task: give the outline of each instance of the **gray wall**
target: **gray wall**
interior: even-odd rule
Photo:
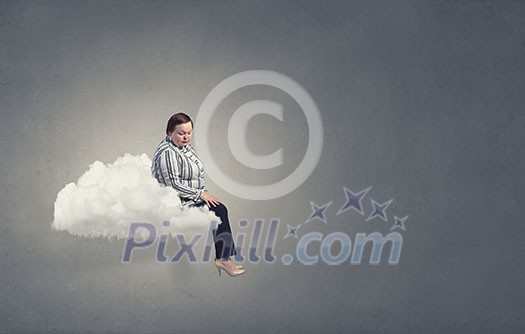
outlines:
[[[524,165],[525,93],[525,3],[516,1],[13,1],[1,1],[0,6],[0,239],[1,249],[0,332],[159,332],[170,333],[239,332],[518,333],[524,329],[524,226],[521,205],[525,198]],[[280,218],[275,264],[247,264],[247,275],[238,278],[218,277],[212,265],[160,264],[154,260],[154,250],[145,251],[128,266],[120,262],[124,241],[80,238],[50,230],[56,193],[67,183],[75,181],[95,159],[109,163],[124,153],[152,153],[162,136],[167,118],[175,111],[184,110],[195,118],[201,102],[214,86],[232,74],[253,69],[277,71],[297,80],[314,98],[323,118],[325,134],[322,158],[311,177],[298,189],[280,199],[255,202],[235,197],[208,180],[210,190],[228,204],[232,221]],[[355,233],[389,232],[394,216],[408,216],[405,231],[398,229],[404,240],[400,264],[389,266],[385,255],[379,265],[283,264],[279,256],[294,252],[297,239],[285,238],[286,226],[302,224],[311,214],[310,201],[321,204],[333,201],[327,212],[327,225],[317,220],[301,227],[299,236],[311,231]],[[284,146],[287,166],[252,182],[270,182],[285,176],[302,157],[308,134],[300,112],[289,96],[272,88],[255,86],[236,93],[224,105],[213,134],[218,163],[245,182],[253,173],[232,160],[224,136],[228,115],[242,103],[262,97],[283,103],[288,118],[284,123],[260,115],[250,126],[249,146],[262,155]],[[343,185],[355,191],[373,186],[363,203],[367,214],[371,212],[371,199],[381,202],[393,198],[388,224],[378,219],[369,221],[354,211],[335,215],[345,201]]]

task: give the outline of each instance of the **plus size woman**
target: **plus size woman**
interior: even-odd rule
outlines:
[[[220,275],[222,270],[226,271],[230,276],[238,276],[245,272],[242,266],[236,264],[232,258],[236,252],[226,206],[206,190],[204,180],[204,167],[190,143],[193,129],[193,122],[189,116],[184,113],[176,113],[167,121],[166,136],[159,144],[153,157],[152,166],[152,174],[162,185],[173,187],[177,192],[183,205],[196,206],[206,205],[221,221],[214,233],[214,239],[216,256],[215,265]]]

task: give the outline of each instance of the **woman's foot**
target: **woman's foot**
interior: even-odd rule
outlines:
[[[223,270],[227,272],[231,277],[237,276],[245,273],[245,269],[237,269],[235,264],[232,260],[228,259],[229,260],[220,259],[216,259],[215,261],[215,265],[219,273],[219,276],[221,276],[221,270]]]
[[[237,264],[230,256],[230,261],[233,262],[234,266],[235,264],[236,269],[242,269],[245,267],[242,265]]]

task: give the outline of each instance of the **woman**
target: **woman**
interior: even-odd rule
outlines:
[[[193,123],[190,117],[184,113],[176,113],[169,118],[166,129],[166,136],[158,146],[153,158],[152,171],[153,176],[162,184],[173,187],[178,193],[183,205],[198,206],[206,205],[221,221],[214,233],[214,238],[216,255],[215,264],[220,276],[221,270],[225,270],[230,276],[238,276],[245,272],[242,266],[238,265],[233,261],[232,257],[236,252],[228,217],[227,207],[206,190],[204,183],[204,171],[203,166],[190,143],[193,127]]]

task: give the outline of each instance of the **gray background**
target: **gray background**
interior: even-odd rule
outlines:
[[[518,1],[0,1],[0,239],[1,249],[0,332],[109,332],[164,333],[243,332],[518,333],[524,329],[523,236],[525,93],[525,3]],[[201,102],[214,86],[232,74],[253,69],[277,71],[294,79],[307,89],[318,105],[324,121],[325,137],[322,158],[311,177],[299,188],[283,198],[267,201],[249,201],[232,196],[208,180],[209,189],[230,207],[231,221],[280,218],[275,264],[247,264],[247,274],[241,278],[218,277],[212,265],[156,264],[153,250],[143,252],[129,266],[120,263],[124,241],[80,238],[50,230],[56,193],[66,184],[75,181],[95,159],[109,164],[125,152],[151,154],[162,137],[168,115],[182,109],[195,118]],[[212,133],[218,164],[242,180],[263,184],[285,177],[303,157],[308,136],[304,118],[289,96],[273,88],[252,86],[234,94],[220,106]],[[293,265],[285,266],[279,256],[294,252],[296,240],[284,239],[286,224],[298,225],[311,214],[310,200],[318,204],[334,201],[326,211],[328,224],[316,220],[301,228],[300,235],[310,231],[354,233],[391,230],[393,215],[408,216],[400,264],[389,266],[384,255],[381,265]],[[228,115],[242,103],[264,97],[284,104],[286,122],[259,115],[250,125],[249,146],[255,153],[266,154],[282,146],[285,150],[285,165],[273,171],[255,173],[233,161],[224,138]],[[377,219],[365,223],[366,218],[353,211],[335,215],[345,200],[342,185],[356,191],[373,186],[364,202],[366,214],[371,212],[370,198],[380,202],[393,198],[388,224]]]

